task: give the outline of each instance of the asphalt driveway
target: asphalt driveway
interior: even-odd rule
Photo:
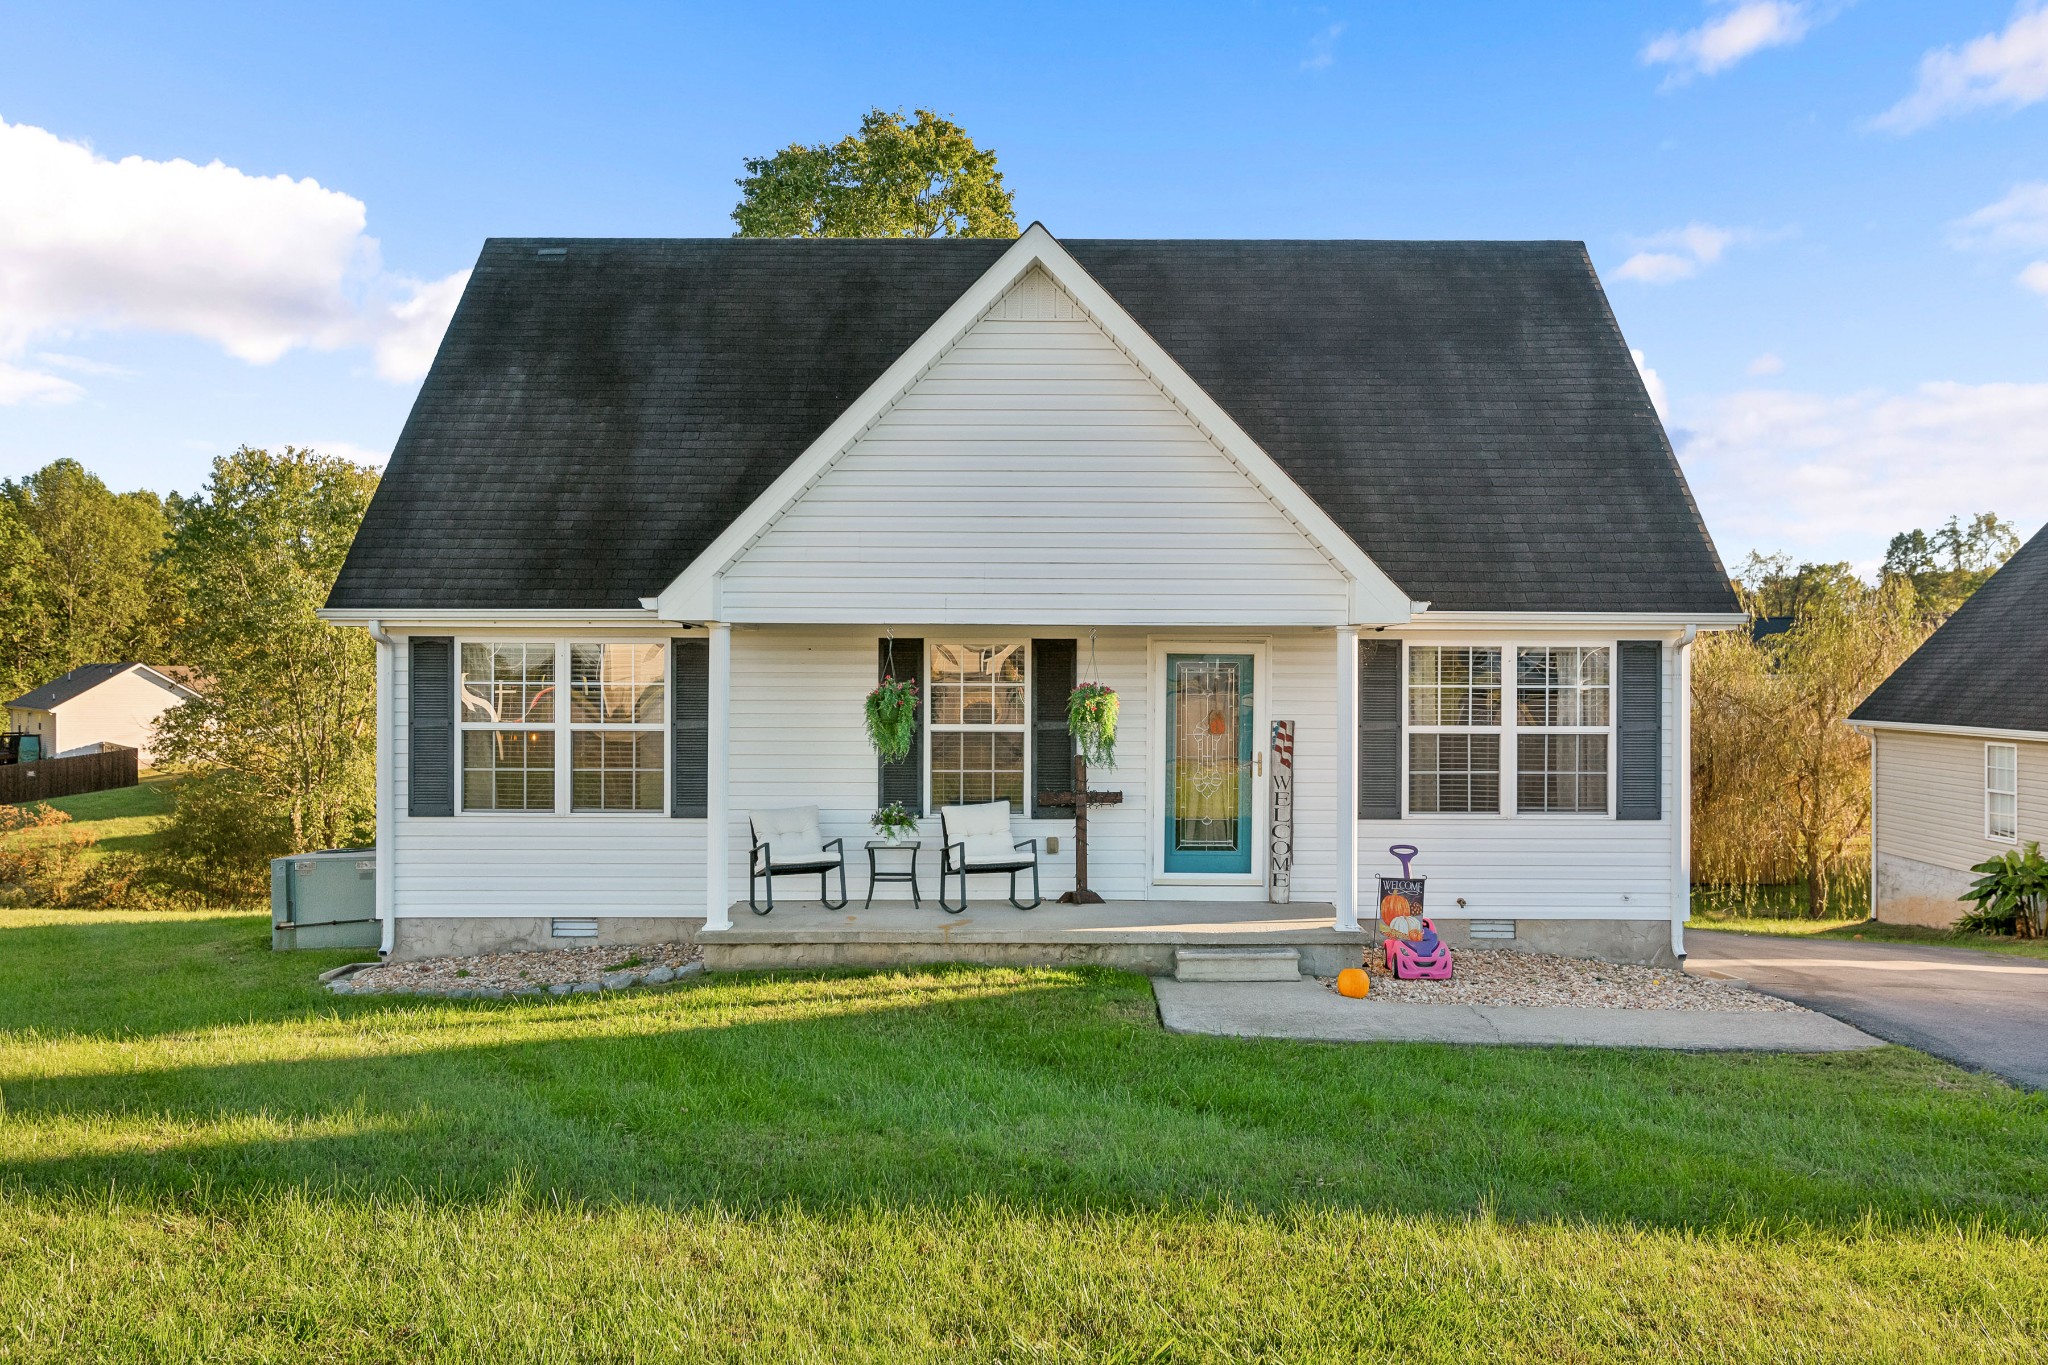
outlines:
[[[1919,1049],[1971,1069],[1990,1072],[2034,1089],[2048,1089],[2048,961],[1946,947],[1798,939],[1687,929],[1687,969],[1740,977],[1757,989],[1832,1016],[1880,1038]]]

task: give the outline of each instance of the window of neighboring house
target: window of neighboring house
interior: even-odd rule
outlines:
[[[1502,696],[1501,649],[1487,646],[1411,646],[1408,652],[1407,703],[1409,727],[1408,807],[1414,813],[1496,813],[1500,810]]]
[[[2018,831],[2018,751],[2016,745],[1991,743],[1985,745],[1985,797],[1987,838],[2016,843]]]
[[[1608,809],[1610,738],[1610,650],[1604,646],[1523,647],[1516,651],[1517,811],[1603,813]]]
[[[666,793],[666,648],[660,643],[463,642],[460,647],[459,697],[462,810],[550,812],[566,808],[574,812],[663,811]],[[568,678],[567,704],[561,702],[560,678]]]
[[[931,808],[1008,799],[1017,815],[1025,814],[1026,674],[1026,645],[1021,642],[990,644],[937,643],[932,646],[928,709]]]
[[[549,811],[554,809],[556,753],[556,650],[552,643],[463,643],[460,650],[459,706],[461,727],[462,807],[465,811]]]
[[[660,642],[636,643],[572,644],[569,649],[571,748],[571,810],[660,811],[665,807],[665,697],[666,649]]]

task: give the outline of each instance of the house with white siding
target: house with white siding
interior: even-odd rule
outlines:
[[[9,731],[38,736],[44,756],[59,757],[98,751],[104,744],[138,749],[140,766],[154,766],[155,725],[165,712],[198,695],[183,680],[139,662],[86,664],[5,703]]]
[[[1970,868],[2032,842],[2048,843],[2048,527],[2035,535],[1851,714],[1851,723],[1872,738],[1872,916],[1885,922],[1948,928],[1969,907],[1958,898],[1976,878]]]
[[[1070,241],[1034,225],[1018,240],[493,240],[486,245],[324,614],[378,642],[378,906],[394,956],[544,945],[568,935],[625,943],[694,936],[726,961],[1116,960],[1115,942],[1291,941],[1352,960],[1378,924],[1376,876],[1400,871],[1390,847],[1411,844],[1442,936],[1637,961],[1672,961],[1688,910],[1688,656],[1695,634],[1745,621],[1582,245],[1570,242]],[[1089,814],[1089,884],[1105,904],[1015,910],[1002,874],[969,877],[967,916],[937,906],[942,809],[1004,800],[1048,898],[1074,886],[1073,751],[1064,711],[1077,681],[1113,686],[1122,702],[1117,765],[1088,779],[1122,798]],[[754,816],[809,806],[845,850],[850,906],[825,910],[804,878],[778,878],[773,914],[749,913]],[[863,730],[862,699],[883,675],[917,680],[924,700],[910,754],[882,763]],[[919,817],[921,887],[868,880],[869,815],[896,799]]]

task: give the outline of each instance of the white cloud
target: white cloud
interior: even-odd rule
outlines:
[[[115,162],[36,127],[0,124],[0,307],[0,359],[22,356],[34,340],[132,328],[199,337],[252,364],[268,364],[295,348],[371,347],[380,374],[397,381],[419,376],[450,313],[464,275],[429,283],[385,272],[361,201],[307,179],[252,176],[216,161],[204,166],[180,159],[156,162],[132,155]]]
[[[1900,133],[1912,132],[1944,118],[1986,107],[2020,108],[2048,97],[2048,8],[2038,0],[2020,4],[2004,31],[1980,36],[1961,46],[1936,49],[1922,56],[1915,90],[1871,122],[1874,127]]]
[[[2018,281],[2022,286],[2048,298],[2048,260],[2032,262],[2020,272]]]
[[[1324,70],[1335,64],[1335,44],[1347,26],[1344,22],[1336,22],[1312,36],[1309,45],[1309,54],[1300,64],[1302,70]]]
[[[1669,283],[1693,277],[1703,268],[1718,261],[1730,244],[1755,240],[1755,234],[1745,229],[1731,229],[1695,222],[1686,226],[1635,240],[1634,245],[1644,248],[1628,258],[1615,272],[1617,278],[1652,284]]]
[[[1976,211],[1951,224],[1951,238],[1955,245],[1969,249],[2030,248],[2048,245],[2048,181],[2016,184],[2003,199]]]
[[[1796,43],[1806,35],[1814,22],[1805,4],[1789,0],[1748,0],[1728,6],[1724,1],[1724,13],[1693,29],[1667,32],[1650,41],[1638,55],[1645,65],[1667,65],[1673,68],[1664,85],[1669,88],[1686,83],[1695,76],[1711,76],[1762,50]]]
[[[63,377],[39,371],[24,369],[0,361],[0,406],[34,403],[66,402],[79,397],[84,391],[79,385]]]
[[[89,358],[55,352],[43,351],[33,356],[36,362],[45,366],[93,376],[124,377],[134,377],[135,371],[118,365],[93,360]]]
[[[1669,422],[1668,390],[1656,370],[1647,365],[1644,353],[1640,349],[1630,348],[1630,355],[1639,372],[1654,409],[1661,421]]]
[[[1784,360],[1774,353],[1766,352],[1753,359],[1746,368],[1748,375],[1760,377],[1772,376],[1781,373],[1785,367]]]
[[[1724,396],[1674,433],[1686,469],[1723,553],[1733,561],[1751,549],[1785,550],[1804,558],[1873,562],[1891,534],[1960,513],[1992,509],[2030,529],[2048,519],[2048,383],[1928,383],[1902,395],[1878,391],[1836,396],[1754,389]]]

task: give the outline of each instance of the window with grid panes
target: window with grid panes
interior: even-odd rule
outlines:
[[[1026,646],[1022,641],[996,644],[935,643],[931,650],[928,710],[931,804],[934,809],[946,805],[1008,800],[1019,815],[1025,810],[1026,702]]]
[[[1516,809],[1523,812],[1605,813],[1608,808],[1611,696],[1611,651],[1605,646],[1522,647],[1516,651]]]
[[[2016,843],[2018,834],[2018,750],[2016,745],[1992,743],[1985,746],[1986,773],[1985,788],[1987,838]]]
[[[665,745],[666,649],[660,642],[570,644],[569,648],[570,804],[572,811],[662,811],[665,807]]]
[[[1407,674],[1408,752],[1408,809],[1415,813],[1497,813],[1500,807],[1500,777],[1502,705],[1501,649],[1490,646],[1409,646]]]
[[[465,643],[460,648],[459,705],[461,732],[462,808],[466,811],[549,811],[555,807],[556,723],[555,646],[551,643]]]

